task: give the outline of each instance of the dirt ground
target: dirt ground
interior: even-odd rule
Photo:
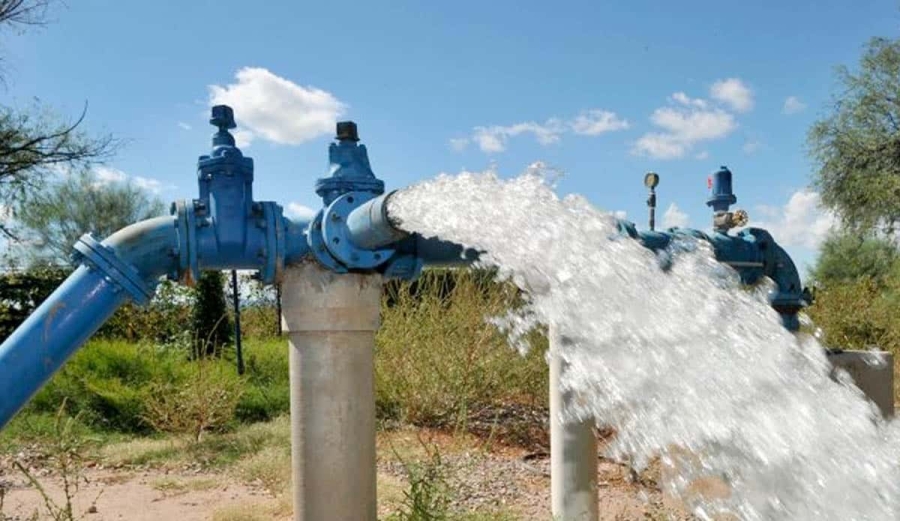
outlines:
[[[74,503],[76,518],[91,521],[133,520],[226,521],[272,519],[290,519],[290,500],[284,492],[273,494],[260,483],[240,479],[226,470],[168,470],[160,468],[103,468],[100,463],[85,471],[86,484],[81,485]],[[429,433],[429,445],[440,449],[441,463],[452,501],[452,510],[460,512],[503,512],[504,519],[551,520],[549,464],[548,454],[513,446],[491,447],[490,451],[476,438],[464,439],[437,433]],[[602,520],[687,519],[683,512],[665,506],[652,469],[634,480],[627,467],[600,457],[598,463],[599,507]],[[380,518],[386,518],[402,502],[407,484],[407,471],[397,457],[397,447],[405,447],[405,459],[420,456],[412,449],[421,438],[422,432],[403,431],[379,437],[378,489]],[[0,469],[0,485],[7,490],[2,511],[10,521],[49,519],[43,495],[19,473],[11,469]],[[37,479],[47,494],[59,503],[63,497],[61,481],[58,476],[46,475]]]

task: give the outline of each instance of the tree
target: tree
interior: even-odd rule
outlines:
[[[842,231],[830,235],[821,246],[820,253],[812,272],[813,279],[819,284],[826,287],[852,283],[860,279],[871,279],[877,287],[883,285],[887,277],[891,276],[893,271],[900,267],[900,255],[893,241],[870,234],[861,234],[851,231]]]
[[[221,352],[221,346],[231,343],[232,330],[227,311],[227,305],[224,290],[225,279],[220,271],[203,271],[196,286],[196,300],[193,310],[192,321],[196,356],[218,356]]]
[[[816,183],[822,194],[822,201],[837,212],[847,226],[862,231],[877,229],[892,232],[900,219],[900,40],[874,38],[869,42],[861,59],[858,71],[854,72],[843,66],[837,69],[838,80],[843,88],[836,100],[832,113],[811,126],[808,137],[811,155],[818,164]]]
[[[30,193],[42,187],[50,174],[61,169],[81,169],[110,156],[119,144],[110,136],[90,137],[78,129],[86,114],[86,108],[74,122],[62,121],[46,108],[37,105],[25,111],[0,105],[0,207],[16,209],[27,199]],[[20,30],[45,24],[48,0],[0,0],[0,30]],[[5,222],[0,222],[0,234],[15,240],[16,235]]]
[[[12,233],[18,238],[16,250],[30,263],[65,263],[72,251],[72,246],[83,233],[91,232],[99,240],[130,224],[162,214],[164,209],[161,202],[141,188],[125,181],[108,183],[103,183],[89,169],[74,174],[62,175],[60,180],[31,195],[28,201],[15,206],[16,223]]]

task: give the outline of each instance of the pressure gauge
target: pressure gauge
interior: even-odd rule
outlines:
[[[644,183],[647,188],[652,190],[658,185],[659,181],[659,175],[654,172],[648,172],[644,178]]]

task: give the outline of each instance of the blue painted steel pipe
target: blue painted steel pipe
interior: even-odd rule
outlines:
[[[100,244],[87,235],[75,246],[82,263],[75,271],[0,347],[0,428],[6,424],[12,417],[89,337],[122,305],[130,299],[143,304],[153,295],[158,278],[178,266],[174,249],[178,243],[174,220],[168,216],[141,222],[119,231]]]

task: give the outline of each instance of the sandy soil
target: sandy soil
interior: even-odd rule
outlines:
[[[234,507],[270,503],[273,497],[264,491],[239,483],[220,475],[175,475],[153,470],[136,473],[125,470],[111,471],[107,470],[99,471],[91,470],[86,473],[88,483],[81,485],[74,502],[76,516],[87,520],[104,521],[122,520],[147,521],[169,520],[196,521],[212,519],[214,512]],[[49,519],[42,494],[22,478],[5,482],[9,489],[6,495],[4,513],[16,521],[33,519],[36,512],[40,519]],[[40,481],[50,497],[60,505],[65,504],[60,479],[50,477]]]
[[[78,518],[91,521],[133,520],[138,521],[178,520],[182,521],[258,519],[290,519],[290,507],[287,498],[274,496],[259,486],[239,482],[223,473],[175,473],[152,469],[138,471],[93,469],[86,472],[88,483],[80,488],[75,500],[75,511]],[[529,453],[521,449],[510,448],[489,452],[468,450],[464,447],[441,455],[447,470],[447,483],[454,496],[454,508],[461,511],[477,509],[483,511],[495,508],[515,514],[522,520],[550,520],[549,497],[549,462],[545,454]],[[598,462],[599,503],[602,520],[683,519],[684,515],[663,506],[663,499],[651,476],[641,476],[638,482],[632,482],[627,467],[600,458]],[[3,511],[10,520],[19,521],[48,518],[42,495],[25,480],[7,472],[5,484],[7,492]],[[379,511],[382,518],[393,510],[393,505],[401,498],[406,476],[403,467],[396,461],[384,459],[379,462]],[[58,502],[63,498],[60,479],[46,475],[40,479],[48,494]]]

